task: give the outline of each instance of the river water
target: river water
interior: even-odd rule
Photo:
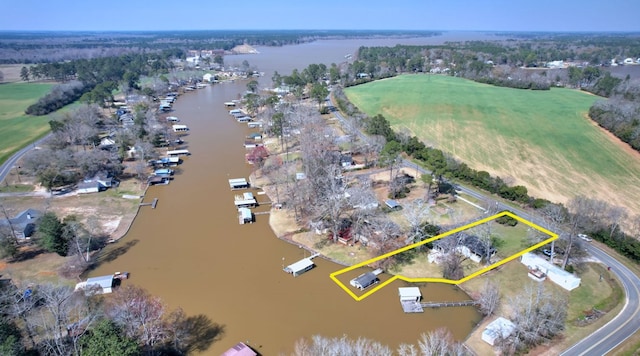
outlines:
[[[182,307],[189,316],[202,314],[223,327],[224,332],[202,355],[219,355],[239,341],[246,342],[263,355],[290,354],[297,339],[318,334],[333,337],[347,336],[372,338],[395,349],[401,343],[415,343],[422,333],[441,327],[449,329],[458,340],[464,339],[479,320],[479,313],[471,307],[433,309],[421,314],[404,314],[399,303],[397,288],[406,283],[397,281],[360,302],[355,301],[330,280],[329,274],[343,267],[319,258],[314,259],[316,268],[296,278],[282,271],[282,267],[308,255],[304,250],[276,238],[268,224],[268,215],[258,215],[254,224],[239,225],[228,182],[230,178],[248,177],[251,168],[244,161],[244,137],[250,132],[248,128],[232,119],[222,103],[236,98],[247,88],[244,81],[207,87],[181,96],[174,106],[173,114],[192,129],[185,139],[192,154],[180,165],[174,181],[169,186],[154,186],[147,191],[145,202],[158,198],[157,208],[142,207],[127,235],[104,252],[109,258],[90,274],[94,276],[128,270],[132,278],[124,282],[138,285],[164,300],[172,308]],[[321,41],[303,45],[274,48],[258,48],[262,54],[224,58],[226,62],[247,60],[266,74],[267,86],[274,70],[286,75],[294,68],[302,69],[311,63],[336,63],[362,45],[394,45],[395,40],[372,40]],[[421,285],[424,300],[439,301],[465,300],[469,297],[456,287],[442,284]],[[402,43],[433,43],[437,38],[407,39]]]

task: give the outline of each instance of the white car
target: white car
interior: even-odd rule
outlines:
[[[577,236],[581,239],[587,242],[589,242],[593,240],[588,236],[585,234],[578,234]]]

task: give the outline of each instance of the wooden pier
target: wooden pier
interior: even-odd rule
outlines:
[[[140,203],[139,207],[140,206],[151,206],[153,210],[154,209],[156,208],[158,200],[158,198],[154,198],[153,202],[149,203]]]
[[[465,300],[467,301],[449,302],[435,302],[427,301],[429,302],[406,301],[401,301],[401,305],[405,313],[423,313],[425,308],[455,307],[468,306],[478,305],[478,302],[471,300]]]
[[[479,302],[472,300],[464,300],[466,301],[448,302],[433,302],[429,301],[420,303],[423,308],[430,308],[451,307],[472,306],[479,304]]]

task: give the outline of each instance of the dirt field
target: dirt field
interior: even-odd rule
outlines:
[[[26,65],[22,64],[0,64],[0,70],[3,74],[4,78],[0,83],[10,83],[23,81],[20,77],[21,68]]]

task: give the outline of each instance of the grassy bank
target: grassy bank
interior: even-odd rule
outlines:
[[[589,108],[598,98],[579,91],[557,88],[547,91],[534,91],[496,87],[454,77],[423,75],[406,75],[349,88],[345,90],[350,100],[369,115],[382,114],[389,120],[395,130],[409,132],[428,144],[449,152],[478,170],[484,170],[514,183],[527,186],[532,195],[562,202],[577,194],[591,195],[596,194],[599,198],[640,212],[640,155],[592,123],[586,116]],[[621,192],[620,186],[629,187]]]
[[[5,161],[14,153],[48,132],[49,128],[48,121],[51,119],[47,116],[31,116],[24,113],[25,109],[47,93],[53,85],[51,84],[29,83],[11,83],[0,85],[0,163]]]

